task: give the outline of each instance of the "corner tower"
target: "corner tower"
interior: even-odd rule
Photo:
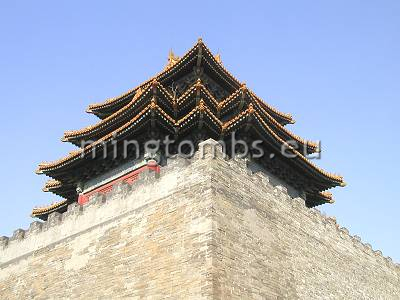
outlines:
[[[88,111],[101,118],[97,124],[78,130],[65,132],[63,141],[77,145],[77,150],[54,162],[40,164],[37,172],[52,177],[43,190],[62,196],[63,200],[47,207],[33,209],[32,215],[43,220],[32,222],[28,230],[16,229],[11,237],[0,237],[0,299],[216,299],[398,299],[400,294],[400,267],[336,223],[335,219],[324,216],[313,206],[334,202],[326,190],[344,184],[342,177],[323,171],[308,160],[307,155],[319,150],[317,144],[303,139],[288,131],[285,126],[293,122],[291,116],[278,111],[267,104],[225,70],[220,58],[213,55],[200,39],[181,59],[170,52],[167,66],[162,72],[123,95],[89,107]],[[241,156],[246,146],[250,151]]]
[[[219,55],[214,56],[200,38],[197,43],[182,57],[178,57],[170,51],[167,65],[163,71],[124,94],[101,103],[90,105],[87,111],[102,119],[98,123],[79,130],[67,131],[61,140],[69,142],[79,147],[67,156],[56,161],[40,164],[37,173],[51,177],[44,187],[44,191],[54,193],[64,199],[49,206],[33,209],[32,216],[45,220],[52,211],[64,212],[69,204],[76,202],[83,204],[95,193],[109,193],[115,183],[122,181],[132,183],[140,172],[149,168],[159,169],[165,162],[166,156],[182,152],[189,154],[196,148],[199,142],[210,138],[221,141],[225,145],[226,155],[235,156],[237,152],[242,153],[241,144],[234,143],[233,139],[239,139],[249,145],[249,157],[268,172],[290,185],[302,194],[308,207],[333,202],[332,196],[327,190],[336,186],[344,186],[343,177],[322,170],[307,159],[307,155],[320,151],[317,144],[303,139],[289,131],[285,126],[294,122],[291,115],[280,112],[263,101],[252,91],[225,69]],[[145,144],[151,140],[159,140],[161,144],[154,153],[146,153]],[[175,141],[167,146],[163,143],[166,139]],[[195,147],[188,147],[191,142]],[[252,147],[256,142],[258,148]]]

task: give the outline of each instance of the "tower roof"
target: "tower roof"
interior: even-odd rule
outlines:
[[[104,118],[110,115],[128,103],[137,91],[149,85],[152,81],[156,80],[165,85],[167,83],[173,82],[175,78],[182,76],[182,72],[192,71],[192,67],[199,63],[204,65],[214,73],[225,87],[231,91],[239,89],[242,85],[229,71],[227,71],[220,61],[219,54],[215,57],[200,38],[195,45],[180,58],[176,57],[172,52],[173,59],[171,59],[171,51],[170,53],[167,68],[141,84],[119,96],[112,98],[110,98],[101,103],[89,105],[87,112],[92,113],[103,119]],[[291,115],[281,112],[264,102],[262,104],[266,110],[270,112],[280,123],[284,124],[295,123]]]
[[[265,167],[273,173],[306,193],[310,206],[333,202],[332,197],[322,192],[327,189],[344,184],[343,177],[325,171],[313,164],[306,156],[320,150],[317,143],[305,140],[286,129],[284,125],[294,122],[291,116],[280,112],[266,103],[228,72],[222,64],[220,58],[214,56],[200,39],[181,59],[170,52],[167,67],[160,73],[119,97],[110,99],[100,104],[90,105],[88,111],[96,115],[101,119],[98,123],[79,130],[66,131],[62,140],[80,147],[68,155],[53,162],[40,163],[37,172],[54,178],[46,184],[44,189],[66,198],[68,203],[76,201],[77,195],[75,190],[79,183],[89,180],[94,176],[111,168],[124,161],[117,156],[117,160],[92,158],[92,152],[101,153],[113,153],[112,143],[134,138],[142,143],[155,134],[162,136],[172,135],[176,141],[188,138],[198,141],[199,137],[226,140],[230,134],[235,133],[248,140],[261,140],[266,151],[277,158],[263,161]],[[283,146],[292,157],[288,159],[281,152]],[[59,209],[57,205],[51,209]],[[45,209],[41,209],[45,213],[49,212]]]

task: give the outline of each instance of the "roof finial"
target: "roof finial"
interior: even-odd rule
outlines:
[[[255,110],[252,103],[250,103],[247,110],[249,114],[253,114],[255,111]]]
[[[137,99],[140,95],[141,97],[142,92],[143,94],[143,90],[140,86],[136,91],[135,95],[134,95],[133,99]]]
[[[204,111],[205,109],[205,103],[203,99],[201,99],[199,103],[198,107],[200,111]]]
[[[214,57],[217,62],[221,64],[222,64],[221,56],[218,52]]]
[[[203,44],[203,40],[202,37],[199,37],[198,40],[198,44]]]
[[[150,109],[154,110],[157,106],[156,101],[157,100],[153,97],[151,100],[150,107]]]
[[[168,68],[172,66],[179,61],[180,58],[174,54],[173,50],[171,48],[168,55],[168,62],[166,68]]]
[[[168,57],[168,61],[172,60],[175,56],[173,52],[172,47],[169,51]]]
[[[202,83],[201,84],[201,80],[199,77],[196,81],[196,84],[195,85],[197,89],[201,87]]]

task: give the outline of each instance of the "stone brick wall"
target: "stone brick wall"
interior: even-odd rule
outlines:
[[[278,185],[261,171],[251,175],[241,161],[231,161],[215,160],[210,168],[211,179],[215,187],[214,206],[215,242],[211,251],[214,255],[214,280],[215,284],[214,295],[216,299],[400,299],[400,265],[393,263],[390,258],[383,257],[381,251],[373,251],[369,244],[363,244],[358,236],[350,236],[348,230],[339,226],[333,218],[323,216],[318,210],[305,208],[303,199],[299,197],[293,198],[288,195],[286,186]]]
[[[132,185],[120,184],[106,197],[95,194],[84,207],[73,205],[63,215],[53,214],[46,223],[33,222],[28,230],[17,230],[12,237],[0,239],[0,299],[60,299],[65,298],[98,299],[132,298],[171,299],[400,299],[400,267],[337,225],[334,219],[322,216],[317,210],[305,208],[303,199],[261,171],[253,174],[243,160],[225,160],[217,150],[217,159],[211,159],[211,152],[207,147],[203,156],[199,152],[190,160],[179,158],[169,160],[159,176],[152,172],[142,173],[139,180]]]

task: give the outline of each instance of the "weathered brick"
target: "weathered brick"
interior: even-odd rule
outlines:
[[[207,151],[202,160],[198,155],[192,160],[179,159],[162,168],[161,177],[157,179],[154,173],[145,174],[128,190],[123,184],[108,195],[106,205],[71,206],[61,219],[59,215],[52,215],[45,231],[29,229],[27,237],[9,243],[7,238],[0,239],[0,273],[0,299],[108,299],[121,298],[182,299],[396,299],[400,293],[400,267],[362,243],[358,237],[352,237],[331,218],[321,215],[317,210],[306,208],[300,192],[296,194],[290,186],[285,186],[259,170],[254,175],[246,169],[248,165],[244,160],[225,160],[220,154],[213,158]],[[94,203],[103,202],[104,198],[95,198]]]

